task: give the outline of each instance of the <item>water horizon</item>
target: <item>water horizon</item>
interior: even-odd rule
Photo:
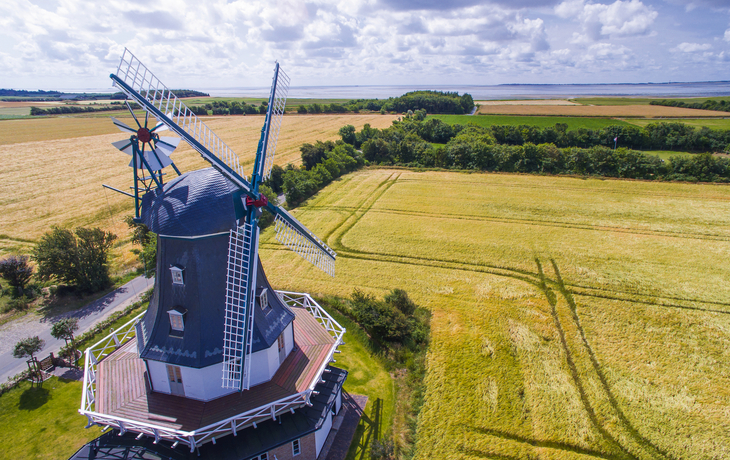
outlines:
[[[642,97],[661,98],[684,97],[715,97],[730,96],[730,81],[710,81],[706,82],[621,83],[587,84],[511,84],[489,85],[350,85],[328,86],[292,86],[289,90],[288,98],[305,99],[382,99],[400,96],[408,92],[423,90],[445,91],[471,94],[475,100],[524,99],[550,99],[584,97]],[[215,88],[187,88],[207,93],[214,97],[268,97],[270,87],[219,87]],[[116,88],[89,88],[87,89],[59,89],[58,91],[73,93],[105,93],[116,92]]]

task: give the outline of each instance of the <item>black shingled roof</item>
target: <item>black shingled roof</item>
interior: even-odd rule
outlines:
[[[165,184],[161,190],[154,189],[143,196],[141,219],[153,233],[163,235],[185,237],[205,235],[229,231],[236,227],[236,211],[234,201],[240,199],[240,189],[211,167],[186,173]]]

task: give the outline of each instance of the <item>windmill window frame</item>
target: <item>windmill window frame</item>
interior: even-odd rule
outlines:
[[[258,296],[259,302],[261,309],[265,312],[271,311],[272,307],[268,299],[268,288],[263,288],[261,292],[260,292]]]
[[[181,336],[184,331],[185,315],[186,312],[179,309],[172,309],[167,311],[169,318],[170,327],[171,331],[171,335]]]
[[[292,443],[292,456],[297,456],[301,454],[301,446],[300,439],[295,439]]]
[[[174,266],[170,266],[171,277],[173,285],[184,285],[184,268],[178,266],[172,265]]]

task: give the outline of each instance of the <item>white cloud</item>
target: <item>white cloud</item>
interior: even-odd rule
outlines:
[[[675,51],[679,51],[687,53],[693,53],[699,51],[705,51],[711,48],[711,44],[706,44],[690,43],[684,42],[680,44],[675,48],[671,50]]]
[[[725,31],[724,36],[724,40],[728,42],[730,42],[730,29],[729,29]]]
[[[592,42],[607,38],[628,37],[648,34],[658,14],[653,8],[645,5],[639,0],[632,0],[626,1],[618,0],[611,4],[593,3],[585,3],[585,0],[567,0],[555,7],[555,14],[563,18],[571,18],[580,22],[582,29],[582,33],[575,32],[573,42]]]

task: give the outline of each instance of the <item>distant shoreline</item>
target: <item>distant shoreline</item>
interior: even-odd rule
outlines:
[[[453,91],[461,94],[468,93],[476,100],[523,99],[560,99],[580,97],[645,97],[654,98],[699,97],[715,97],[730,96],[730,81],[717,81],[713,82],[686,82],[599,84],[512,84],[490,85],[363,85],[341,86],[291,86],[289,92],[289,98],[308,99],[364,99],[396,97],[410,91],[423,90]],[[227,87],[223,88],[195,88],[214,97],[268,97],[269,87]],[[97,93],[114,92],[115,88],[97,88],[69,89],[58,89],[66,93]]]

